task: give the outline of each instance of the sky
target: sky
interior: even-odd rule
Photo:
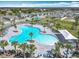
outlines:
[[[0,0],[1,1],[79,1],[79,0]]]
[[[0,7],[79,7],[79,1],[0,1]]]

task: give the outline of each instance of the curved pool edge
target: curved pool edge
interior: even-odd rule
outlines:
[[[55,36],[55,38],[57,39],[57,43],[59,41],[57,36],[54,34],[44,34],[47,35]],[[35,28],[36,28],[41,32],[41,29],[36,27],[32,27]],[[53,45],[51,44],[47,44],[48,45]],[[20,25],[23,26],[25,25]],[[27,26],[29,27],[28,24]],[[30,27],[31,27],[31,26],[30,25]],[[40,34],[41,34],[42,33],[40,33]],[[8,41],[9,41],[9,40],[8,39]],[[40,42],[40,44],[41,44],[41,43]],[[46,45],[46,44],[45,44],[45,45]]]

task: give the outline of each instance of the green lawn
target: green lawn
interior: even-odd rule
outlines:
[[[42,22],[47,22],[45,21],[48,20],[50,21],[47,21],[48,22],[54,23],[54,26],[50,27],[53,29],[58,29],[56,28],[61,29],[66,29],[73,35],[77,37],[78,37],[78,34],[77,34],[79,30],[79,25],[78,23],[77,30],[73,30],[73,26],[75,26],[73,24],[74,22],[62,20],[54,18],[47,18],[45,19],[44,19],[40,22],[44,21]]]

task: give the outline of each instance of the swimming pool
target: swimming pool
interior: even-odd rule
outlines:
[[[18,41],[18,43],[23,43],[27,41],[28,40],[36,40],[40,42],[38,43],[45,44],[53,44],[57,42],[58,40],[56,36],[55,35],[45,34],[41,34],[41,30],[40,29],[35,27],[27,26],[21,25],[23,26],[19,26],[16,28],[22,31],[22,32],[16,35],[12,36],[9,40],[9,42]],[[30,33],[32,33],[32,36],[30,36]]]

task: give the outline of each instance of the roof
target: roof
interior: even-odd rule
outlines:
[[[36,16],[32,19],[36,20],[40,20],[41,18],[38,16]]]
[[[58,30],[64,37],[64,38],[68,40],[71,39],[78,39],[66,30]]]

